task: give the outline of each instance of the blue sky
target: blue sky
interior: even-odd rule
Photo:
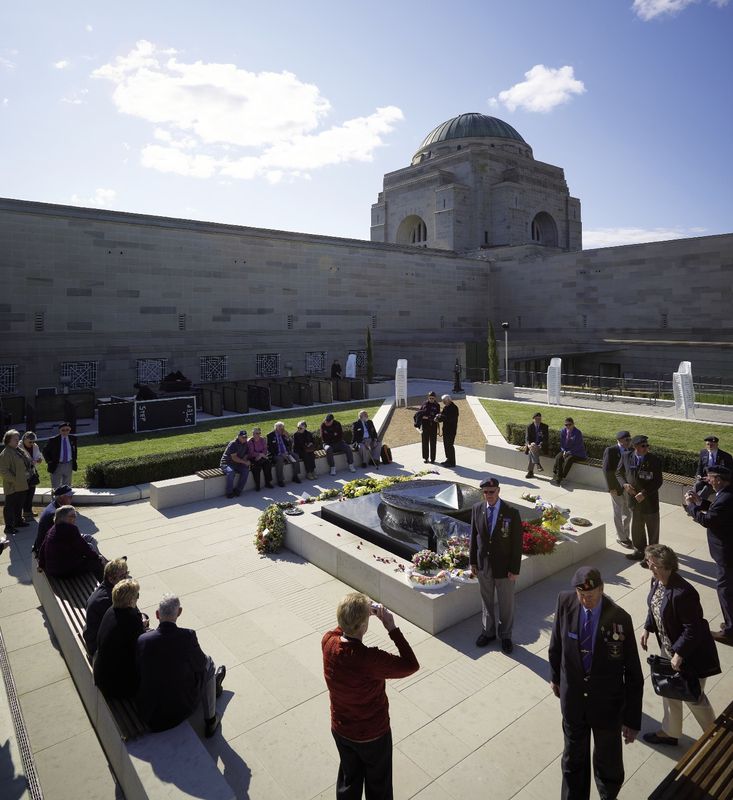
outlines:
[[[585,247],[730,232],[733,228],[733,81],[733,5],[725,0],[497,0],[330,2],[197,2],[178,0],[115,3],[27,1],[0,8],[0,196],[368,239],[370,214],[385,172],[406,166],[425,135],[436,125],[461,112],[475,111],[494,115],[512,124],[533,148],[535,158],[564,168],[570,191],[582,201]]]

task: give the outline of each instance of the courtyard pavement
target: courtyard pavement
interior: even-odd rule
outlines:
[[[270,501],[291,499],[295,488],[315,493],[353,477],[346,471],[300,487],[290,484],[267,497],[249,492],[234,502],[221,498],[158,512],[146,502],[82,510],[81,529],[94,534],[107,557],[128,555],[131,572],[141,583],[140,607],[150,615],[163,592],[178,592],[184,609],[180,624],[196,629],[203,649],[229,670],[219,708],[223,715],[221,734],[205,743],[238,797],[259,800],[310,800],[334,797],[338,755],[329,730],[328,696],[322,676],[320,642],[323,632],[335,626],[335,605],[351,588],[286,550],[273,557],[259,557],[251,544],[257,516]],[[547,800],[559,796],[562,738],[559,705],[548,685],[547,649],[557,593],[569,587],[570,568],[518,594],[513,654],[507,657],[496,647],[480,650],[473,645],[480,628],[479,614],[433,637],[406,621],[398,622],[420,660],[420,670],[410,678],[387,682],[393,733],[395,797],[399,799],[448,800],[481,797]],[[12,549],[0,560],[0,623],[44,796],[49,800],[113,798],[121,796],[41,612],[30,579],[30,552],[35,526],[18,535]],[[703,529],[687,519],[679,508],[662,506],[661,539],[680,553],[681,573],[698,587],[708,621],[716,629],[721,618]],[[638,742],[624,748],[626,779],[621,798],[645,798],[701,732],[688,713],[680,747],[664,750]],[[627,559],[609,529],[606,548],[592,560],[606,578],[606,591],[631,614],[638,629],[645,619],[649,573]],[[502,483],[502,497],[510,502],[529,489],[592,520],[610,522],[610,502],[604,493],[567,484],[560,488],[510,469],[495,468]],[[0,709],[0,796],[9,800],[29,796],[18,791],[18,774],[22,769],[8,719]],[[718,714],[733,697],[733,648],[718,647],[724,674],[708,679],[708,693]],[[477,484],[487,470],[482,451],[460,447],[456,470],[437,468],[442,475]],[[381,473],[400,474],[423,469],[419,443],[393,449],[395,462]],[[657,730],[663,708],[646,681],[643,730]],[[394,649],[380,625],[373,623],[365,642]]]

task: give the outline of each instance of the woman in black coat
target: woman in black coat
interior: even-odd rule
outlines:
[[[293,436],[293,449],[304,463],[306,475],[306,479],[310,480],[315,479],[315,456],[316,444],[313,436],[307,429],[307,424],[304,419],[298,423],[297,430]]]
[[[715,714],[704,691],[705,679],[721,672],[716,646],[703,613],[697,590],[678,574],[678,560],[674,551],[666,545],[651,545],[646,548],[645,556],[653,577],[648,598],[648,614],[641,640],[641,648],[646,650],[650,632],[656,633],[661,655],[671,659],[673,669],[699,678],[703,693],[697,703],[686,702],[704,732],[714,721]],[[643,734],[644,740],[653,744],[676,745],[682,732],[682,701],[662,697],[664,713],[661,729],[657,732]]]

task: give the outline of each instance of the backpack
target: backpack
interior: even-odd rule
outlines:
[[[413,419],[413,423],[415,428],[420,428],[422,424],[422,411],[418,410],[414,415]]]
[[[392,458],[391,449],[385,444],[383,444],[381,450],[381,460],[383,464],[388,464],[392,463]]]

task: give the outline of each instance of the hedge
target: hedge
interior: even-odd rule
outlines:
[[[697,454],[665,447],[653,446],[651,452],[662,460],[662,471],[683,476],[695,477],[699,458]],[[584,443],[589,458],[602,459],[604,450],[616,440],[610,441],[606,438],[590,436],[584,436]],[[506,438],[509,443],[521,446],[525,444],[526,424],[514,423],[506,423]],[[548,446],[550,455],[556,455],[560,448],[560,432],[555,429],[550,429]]]
[[[219,467],[221,458],[227,443],[222,443],[172,452],[139,456],[134,458],[121,459],[92,463],[85,470],[86,484],[89,488],[117,488],[190,475],[200,470]],[[351,430],[344,430],[344,441],[351,443],[352,434]],[[314,434],[314,439],[318,448],[322,446],[319,434]]]

